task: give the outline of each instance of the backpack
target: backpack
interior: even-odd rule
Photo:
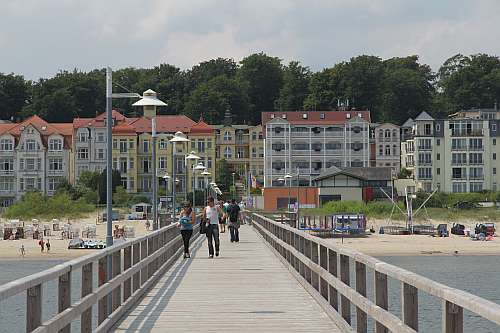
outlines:
[[[235,205],[231,205],[228,209],[229,213],[229,217],[231,222],[235,222],[238,220],[239,206]]]

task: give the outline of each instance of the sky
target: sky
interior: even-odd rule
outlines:
[[[251,0],[7,0],[0,0],[1,15],[0,24],[0,72],[22,74],[28,79],[48,78],[63,70],[77,69],[87,71],[95,68],[152,67],[161,63],[167,63],[186,69],[200,62],[218,57],[231,58],[237,61],[250,54],[260,52],[279,57],[285,62],[296,60],[316,71],[361,54],[376,55],[385,58],[418,54],[421,62],[428,64],[435,70],[448,58],[457,53],[468,54],[485,53],[493,55],[500,55],[500,29],[498,24],[500,1],[495,0]]]

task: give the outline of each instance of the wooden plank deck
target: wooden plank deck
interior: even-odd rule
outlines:
[[[172,267],[146,295],[113,329],[117,332],[287,332],[341,332],[316,302],[293,277],[255,231],[250,226],[244,225],[240,230],[241,241],[237,243],[229,243],[229,233],[221,234],[221,256],[209,260],[205,236],[193,244],[192,259],[181,259]]]

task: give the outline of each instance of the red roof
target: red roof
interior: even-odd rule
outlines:
[[[192,126],[196,124],[193,120],[183,115],[161,115],[156,117],[156,128],[157,132],[164,133],[174,133],[180,131],[185,133],[189,132]],[[141,117],[129,123],[137,133],[151,133],[152,131],[151,119],[143,117]]]
[[[214,130],[213,129],[213,128],[201,119],[200,120],[200,121],[191,127],[190,131],[190,135],[201,135],[212,134]]]
[[[262,123],[263,125],[275,118],[280,118],[287,121],[292,124],[314,125],[315,124],[342,124],[359,115],[366,121],[370,122],[370,111],[363,111],[352,110],[348,111],[309,111],[269,112],[262,112]],[[305,113],[308,118],[303,118]],[[286,118],[282,117],[286,114]]]
[[[104,127],[105,125],[106,113],[104,112],[93,118],[75,118],[73,121],[73,126],[75,129],[83,127]],[[128,119],[119,112],[115,110],[112,110],[112,117],[116,122],[120,122],[128,120]]]
[[[32,126],[37,129],[41,136],[45,145],[48,137],[54,134],[58,134],[64,137],[65,148],[71,147],[71,139],[73,131],[73,123],[49,123],[44,120],[37,115],[33,115],[20,123],[10,124],[0,124],[0,135],[7,133],[12,135],[16,138],[19,138],[23,129],[28,126]]]
[[[112,133],[114,134],[123,135],[130,135],[134,136],[136,135],[136,131],[133,126],[125,122],[123,122],[119,124],[114,126],[112,129]]]

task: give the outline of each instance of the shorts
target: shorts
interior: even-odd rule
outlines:
[[[226,224],[226,220],[222,218],[220,219],[219,220],[219,224],[224,224],[225,225]]]

